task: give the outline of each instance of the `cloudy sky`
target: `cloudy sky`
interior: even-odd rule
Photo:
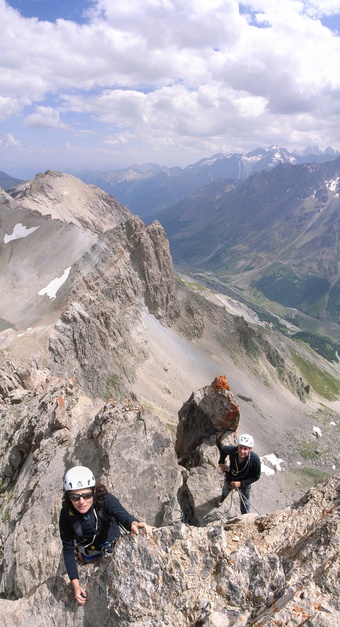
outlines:
[[[0,50],[0,171],[26,179],[34,171],[53,169],[72,171],[84,166],[94,168],[120,168],[135,163],[155,163],[184,166],[215,153],[246,152],[260,146],[280,145],[292,150],[315,144],[323,150],[330,145],[340,151],[340,0],[250,0],[244,3],[232,0],[52,0],[0,0],[1,31]]]

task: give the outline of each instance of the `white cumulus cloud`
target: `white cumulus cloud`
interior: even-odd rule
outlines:
[[[5,148],[20,148],[20,141],[16,140],[11,133],[7,133],[3,136],[5,137],[0,138],[0,146],[4,147]]]
[[[35,111],[24,118],[24,125],[39,128],[65,128],[66,125],[61,122],[59,111],[51,107],[37,106]]]
[[[340,149],[339,111],[340,103],[340,39],[336,29],[325,25],[324,19],[340,15],[340,0],[250,0],[244,3],[233,0],[126,0],[118,4],[108,0],[93,0],[87,11],[87,20],[82,24],[63,19],[52,22],[23,17],[4,1],[0,0],[2,23],[0,66],[0,120],[15,126],[16,136],[31,157],[34,149],[57,154],[49,136],[43,134],[42,129],[65,129],[63,146],[77,144],[80,153],[98,155],[110,146],[131,162],[139,155],[152,160],[171,157],[172,161],[208,156],[207,152],[249,150],[259,145],[281,144],[291,149],[304,147],[308,144],[331,145]],[[58,145],[58,160],[62,158],[64,148]]]

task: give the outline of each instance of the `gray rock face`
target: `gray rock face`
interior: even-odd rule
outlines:
[[[179,422],[177,431],[176,446],[176,452],[181,461],[184,466],[191,465],[196,465],[194,460],[197,447],[205,440],[213,435],[221,438],[226,431],[236,431],[239,422],[240,410],[235,397],[231,391],[225,375],[215,378],[212,384],[192,394],[190,398],[179,411]]]
[[[175,287],[169,246],[162,227],[156,223],[147,228],[138,218],[134,218],[104,234],[99,241],[82,259],[77,266],[71,294],[72,301],[67,305],[50,338],[49,349],[54,363],[51,367],[60,374],[68,373],[73,376],[92,394],[108,398],[117,395],[128,395],[129,384],[133,380],[136,365],[143,355],[142,349],[135,340],[134,331],[146,307],[150,313],[165,321],[177,315],[173,297]]]
[[[156,418],[148,414],[130,400],[122,403],[101,404],[101,408],[91,401],[80,397],[72,382],[55,379],[47,385],[44,396],[34,396],[15,416],[4,412],[2,426],[10,437],[1,465],[4,516],[1,527],[3,542],[3,563],[1,589],[6,596],[20,597],[29,593],[49,576],[56,572],[60,554],[60,542],[56,534],[61,494],[61,476],[70,466],[82,463],[91,467],[97,477],[102,479],[131,513],[158,526],[180,520],[181,512],[176,496],[180,483],[180,471],[168,431]]]
[[[168,429],[155,417],[132,400],[103,403],[84,396],[73,380],[64,380],[31,371],[27,399],[19,405],[1,405],[1,426],[8,436],[1,467],[3,481],[1,534],[3,556],[0,609],[6,626],[59,625],[63,624],[96,626],[99,622],[108,626],[160,627],[202,625],[252,625],[275,627],[280,623],[300,627],[302,615],[313,626],[334,627],[340,618],[338,599],[339,478],[334,478],[310,490],[303,499],[289,508],[264,516],[237,516],[237,507],[215,510],[211,499],[218,489],[216,477],[216,437],[212,436],[201,443],[195,453],[196,467],[186,470],[179,465]],[[61,495],[61,473],[78,462],[90,466],[131,513],[157,527],[152,536],[122,537],[112,558],[106,558],[99,564],[81,568],[81,579],[90,597],[86,607],[76,607],[64,569],[57,529]],[[207,386],[206,402],[212,393],[211,386]],[[234,438],[233,432],[227,430],[224,437]]]
[[[80,577],[88,592],[89,600],[84,607],[76,609],[64,577],[47,578],[32,594],[30,598],[16,601],[0,601],[5,626],[58,625],[62,624],[95,626],[99,623],[109,626],[166,627],[195,625],[236,627],[250,625],[274,627],[281,625],[301,626],[302,621],[313,626],[334,627],[339,624],[340,614],[337,601],[339,557],[338,552],[339,522],[339,480],[332,479],[326,484],[310,491],[304,500],[291,508],[263,518],[250,515],[221,524],[211,524],[205,530],[180,523],[155,531],[152,537],[141,535],[134,539],[126,536],[118,543],[114,556],[97,565],[84,567]]]

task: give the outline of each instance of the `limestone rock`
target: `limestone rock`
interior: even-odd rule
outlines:
[[[48,215],[55,219],[60,219],[66,222],[71,222],[82,229],[86,229],[95,233],[100,233],[115,227],[121,222],[131,217],[130,211],[119,203],[111,196],[99,188],[93,185],[87,185],[80,180],[68,174],[49,170],[44,173],[37,174],[33,180],[23,182],[11,191],[11,195],[21,207],[37,211],[43,215]]]
[[[23,408],[18,406],[15,413],[1,415],[1,428],[8,436],[0,466],[2,507],[3,516],[0,528],[3,557],[0,591],[7,598],[17,598],[31,593],[34,588],[63,569],[60,553],[61,547],[58,531],[58,516],[61,505],[63,473],[71,466],[81,463],[92,468],[97,478],[101,478],[129,511],[138,518],[157,526],[173,523],[181,519],[182,513],[176,496],[181,485],[181,473],[168,430],[159,420],[128,399],[123,402],[98,403],[82,396],[74,382],[51,377],[41,397],[33,394]]]
[[[31,383],[29,370],[18,363],[16,363],[6,360],[3,365],[0,366],[0,403],[2,401],[11,404],[19,403],[24,399],[27,394],[27,389]]]
[[[91,249],[78,265],[70,301],[64,310],[50,337],[49,346],[51,358],[50,368],[63,376],[66,372],[93,395],[108,398],[114,396],[125,397],[129,395],[129,387],[135,376],[136,365],[145,357],[142,346],[136,341],[134,331],[140,322],[146,307],[154,315],[166,321],[177,314],[173,303],[174,281],[171,258],[167,240],[162,228],[157,222],[147,228],[137,217],[102,235],[99,243]],[[162,290],[157,289],[162,281]]]
[[[106,469],[102,476],[103,481],[118,497],[124,505],[131,513],[156,526],[173,523],[181,519],[181,511],[176,496],[181,483],[181,475],[169,432],[160,421],[133,401],[107,403],[98,413],[88,431],[83,434],[84,443],[83,448],[90,460],[89,464],[98,477],[102,468]],[[93,460],[89,455],[93,449]]]
[[[38,625],[66,625],[95,627],[103,623],[108,627],[191,627],[196,624],[205,627],[235,627],[252,625],[256,627],[276,627],[281,624],[299,627],[304,623],[316,627],[334,627],[339,624],[340,616],[338,604],[338,574],[339,564],[338,541],[340,529],[339,510],[339,478],[334,478],[310,491],[302,500],[286,510],[264,517],[249,515],[230,520],[226,524],[212,523],[205,528],[199,528],[179,523],[156,530],[152,536],[124,537],[117,544],[114,556],[81,570],[81,580],[87,591],[89,600],[85,606],[76,608],[70,594],[70,587],[63,576],[49,577],[27,597],[16,601],[0,600],[0,609],[5,627],[34,627]]]
[[[184,466],[191,465],[196,465],[193,459],[197,448],[203,441],[214,435],[221,437],[228,431],[236,431],[239,422],[240,412],[238,404],[231,390],[224,374],[214,380],[210,386],[207,386],[193,393],[179,411],[179,421],[177,430],[176,447],[176,453]]]

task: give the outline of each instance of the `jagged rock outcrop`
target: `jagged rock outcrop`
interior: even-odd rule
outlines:
[[[264,517],[249,515],[220,524],[212,523],[206,530],[179,523],[155,531],[152,537],[141,535],[136,539],[125,537],[117,545],[114,557],[103,561],[98,565],[83,567],[81,579],[88,592],[89,600],[85,606],[76,608],[64,576],[49,578],[27,598],[16,601],[0,600],[0,607],[4,627],[34,627],[38,625],[66,625],[96,627],[99,623],[110,627],[193,627],[276,627],[280,625],[323,627],[334,627],[340,623],[340,613],[338,603],[338,574],[339,564],[338,541],[340,529],[339,506],[339,478],[333,478],[324,484],[310,490],[304,499],[287,509]]]
[[[286,510],[261,519],[252,515],[229,521],[226,525],[211,524],[206,530],[189,528],[181,525],[155,533],[153,539],[138,543],[136,548],[130,543],[120,545],[115,559],[106,571],[112,585],[109,606],[117,625],[139,624],[150,625],[213,625],[214,616],[224,625],[267,625],[273,627],[279,624],[301,625],[302,616],[313,625],[336,625],[340,615],[336,597],[339,557],[337,549],[337,535],[340,531],[339,508],[339,480],[334,479],[323,485],[312,489],[301,502]],[[137,598],[133,591],[132,575],[128,575],[130,562],[136,575],[139,560],[151,563],[143,587]],[[311,555],[311,548],[316,540],[315,553]],[[131,585],[126,587],[127,576]]]
[[[211,385],[195,392],[182,407],[179,411],[179,421],[177,430],[176,445],[176,452],[181,461],[182,465],[197,465],[194,458],[197,447],[205,440],[214,435],[222,437],[226,431],[236,431],[239,422],[240,414],[239,406],[234,395],[231,391],[225,375],[223,375],[214,379]]]
[[[102,235],[98,243],[78,263],[74,273],[73,286],[68,303],[49,340],[49,348],[53,363],[50,368],[61,374],[67,372],[76,378],[91,394],[104,397],[128,394],[129,385],[134,378],[136,365],[144,357],[143,348],[136,342],[134,331],[140,322],[146,307],[151,314],[166,322],[176,317],[175,285],[171,258],[167,239],[161,226],[155,222],[148,228],[137,218],[132,218],[116,228]]]
[[[333,627],[339,618],[337,591],[339,515],[339,477],[309,491],[304,499],[287,509],[263,516],[229,517],[237,512],[237,506],[215,509],[213,500],[218,493],[217,463],[218,459],[217,434],[201,439],[193,449],[196,466],[186,469],[179,465],[168,429],[134,400],[104,402],[85,396],[73,379],[61,379],[49,372],[33,370],[24,378],[28,395],[20,404],[1,404],[1,428],[8,436],[1,467],[2,485],[1,545],[3,554],[0,609],[5,627],[59,626],[63,624],[97,626],[98,622],[107,626],[164,627],[203,625],[210,627],[247,625],[273,627],[282,624],[301,625],[302,616],[313,627]],[[61,496],[61,474],[74,463],[84,463],[91,467],[132,513],[158,527],[152,537],[122,538],[113,558],[81,570],[82,582],[89,593],[89,602],[84,608],[76,607],[65,573],[57,530]],[[225,403],[212,403],[211,394],[220,395],[225,379],[220,377],[199,396],[214,413],[219,437],[234,438],[236,433],[225,428]],[[6,364],[13,383],[23,384],[13,364]]]
[[[7,360],[0,367],[0,400],[12,405],[17,402],[21,402],[28,393],[27,390],[30,384],[30,373],[27,368],[18,364],[16,365]]]
[[[0,192],[0,221],[4,235],[0,243],[0,289],[2,296],[0,307],[0,331],[6,331],[0,339],[0,348],[9,350],[14,358],[22,359],[23,366],[32,359],[39,359],[62,377],[74,377],[89,393],[106,398],[129,395],[129,385],[134,378],[137,364],[145,357],[143,342],[136,341],[136,332],[146,310],[165,323],[170,323],[178,316],[173,268],[168,241],[160,224],[155,222],[149,227],[101,190],[86,185],[73,177],[54,172],[37,175],[33,182],[27,182],[12,191],[13,198],[4,192]],[[8,382],[3,381],[3,394],[8,395]],[[8,290],[8,285],[15,285],[15,290]]]
[[[7,444],[0,465],[2,505],[2,522],[0,526],[3,552],[3,561],[0,592],[7,597],[17,598],[31,593],[32,589],[55,574],[60,560],[60,542],[58,538],[58,512],[61,502],[61,478],[66,469],[79,462],[91,467],[97,477],[103,479],[131,513],[158,526],[169,524],[181,519],[181,510],[176,496],[181,484],[181,474],[168,430],[159,420],[131,401],[104,403],[83,396],[73,381],[62,380],[51,376],[45,387],[44,394],[37,395],[32,391],[25,404],[9,411],[0,409],[1,430],[5,433]]]

